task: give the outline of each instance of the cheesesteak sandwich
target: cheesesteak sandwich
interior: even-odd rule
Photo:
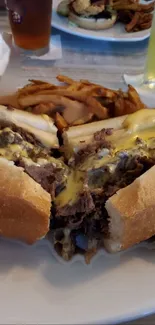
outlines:
[[[55,197],[55,192],[59,190],[59,187],[64,185],[66,179],[65,172],[65,167],[67,173],[67,166],[59,159],[55,159],[53,155],[55,150],[59,147],[57,136],[57,130],[52,121],[48,116],[35,116],[29,113],[7,108],[0,105],[0,234],[7,237],[21,240],[30,244],[45,236],[49,229],[51,209],[51,197]]]
[[[84,253],[87,263],[100,247],[105,247],[108,251],[113,252],[125,249],[151,237],[155,234],[154,202],[155,202],[154,188],[155,182],[155,111],[150,109],[143,109],[129,115],[98,122],[94,122],[84,126],[72,127],[63,132],[64,145],[60,149],[56,128],[51,118],[44,115],[35,116],[26,112],[0,106],[0,234],[6,237],[21,240],[30,244],[43,237],[50,231],[56,251],[67,261],[78,252]]]
[[[155,196],[154,192],[155,180],[155,110],[144,109],[130,115],[116,123],[116,128],[111,128],[113,121],[109,121],[109,127],[106,120],[106,128],[96,132],[91,138],[91,143],[85,142],[83,135],[82,145],[82,149],[73,151],[68,163],[72,172],[66,188],[58,195],[54,201],[55,210],[51,224],[55,247],[61,256],[67,260],[71,258],[75,253],[80,251],[84,252],[87,262],[95,254],[99,248],[104,246],[108,251],[115,252],[129,247],[141,241],[146,240],[155,234],[155,221],[154,214]]]

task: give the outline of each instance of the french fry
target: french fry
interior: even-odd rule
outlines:
[[[78,82],[74,83],[68,86],[67,89],[69,91],[76,91],[81,89],[82,87],[83,89],[83,85],[80,83],[76,83]]]
[[[11,95],[1,96],[0,97],[0,105],[12,106],[12,107],[20,109],[20,106],[18,102],[18,97],[17,93],[15,93]]]
[[[143,12],[149,12],[154,10],[154,2],[148,3],[148,4],[132,3],[127,3],[120,1],[115,3],[114,3],[112,7],[114,8],[112,9],[119,10],[129,10]]]
[[[55,116],[55,123],[59,131],[63,131],[64,129],[68,127],[68,125],[64,118],[57,112]]]
[[[146,105],[143,104],[140,98],[138,93],[137,92],[135,88],[130,85],[128,87],[128,96],[130,101],[135,104],[135,105],[138,111],[140,109],[146,108]]]
[[[48,84],[48,82],[39,80],[31,79],[29,79],[30,82],[37,85],[46,84]]]
[[[100,119],[105,119],[109,117],[107,108],[101,105],[99,101],[94,97],[87,97],[86,102],[89,107],[91,113],[92,113]]]
[[[38,95],[58,95],[70,98],[71,99],[78,100],[76,101],[86,102],[87,97],[91,94],[94,94],[97,90],[100,87],[96,86],[91,86],[86,90],[69,90],[63,87],[52,90],[43,90],[38,92]]]
[[[126,114],[130,114],[136,111],[137,111],[137,106],[132,102],[128,99],[125,99],[120,97],[120,99],[119,97],[115,103],[115,116],[121,116]]]
[[[122,116],[124,114],[125,116],[125,100],[122,96],[118,96],[118,97],[115,102],[114,116]]]
[[[92,114],[94,113],[87,113],[89,114],[85,116],[80,119],[74,121],[71,125],[72,126],[83,125],[84,124],[92,121],[94,115]]]
[[[108,98],[115,98],[118,92],[119,91],[113,91],[115,90],[108,89],[104,87],[101,88],[101,86],[98,90],[96,87],[96,95],[101,96]]]
[[[151,28],[152,24],[152,21],[146,23],[142,23],[140,26],[140,29],[143,30]]]
[[[35,105],[42,103],[49,103],[51,102],[57,105],[61,105],[64,106],[68,104],[70,107],[71,100],[64,97],[63,96],[53,95],[48,94],[44,93],[45,94],[34,94],[22,97],[21,96],[18,100],[21,107],[24,108]]]
[[[133,30],[133,29],[137,24],[140,17],[140,13],[136,12],[135,12],[134,16],[133,16],[131,21],[130,22],[130,23],[125,26],[126,31],[129,32]]]
[[[58,81],[61,82],[71,85],[75,83],[76,82],[72,79],[66,76],[60,75],[58,75],[57,78]]]
[[[48,90],[52,90],[56,88],[56,86],[46,83],[42,84],[31,84],[26,87],[23,88],[18,90],[18,96],[19,98],[32,94],[38,93],[39,91]]]
[[[87,80],[80,79],[82,80],[80,80],[83,85],[83,90],[89,90],[90,85],[91,86],[95,86],[93,95],[102,96],[112,98],[116,96],[118,92],[118,91],[106,88],[100,85],[92,83]]]
[[[35,94],[37,95],[30,95],[26,97],[19,98],[19,103],[24,110],[26,107],[33,106],[37,105],[41,103],[53,103],[59,111],[60,110],[60,106],[63,113],[63,115],[66,121],[70,124],[75,120],[80,118],[85,115],[89,112],[87,107],[84,103],[65,97],[57,95],[41,95]]]

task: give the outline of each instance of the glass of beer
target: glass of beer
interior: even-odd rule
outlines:
[[[131,76],[133,75],[124,75],[125,82],[128,84],[131,84],[136,87],[140,86],[146,89],[152,89],[154,92],[155,88],[155,12],[154,10],[152,24],[149,42],[148,47],[147,55],[146,59],[146,63],[144,69],[144,73],[139,75]]]
[[[41,49],[47,49],[49,45],[51,29],[52,0],[5,0],[6,4],[6,7],[8,11],[10,23],[12,31],[14,42],[16,46],[22,49],[36,51]]]
[[[144,82],[151,88],[155,87],[155,13],[154,16],[152,24],[151,33],[151,35],[150,36],[148,49],[147,58],[146,67],[144,77]]]

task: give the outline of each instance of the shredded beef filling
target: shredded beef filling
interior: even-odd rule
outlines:
[[[56,198],[54,197],[58,195],[59,191],[60,193],[65,187],[65,182],[63,181],[64,175],[64,169],[58,167],[51,163],[48,163],[48,164],[41,166],[33,166],[35,165],[28,166],[25,164],[24,168],[27,174],[33,178],[37,183],[41,184],[41,185],[45,190],[51,194],[52,198]]]
[[[76,153],[75,152],[74,158],[69,161],[69,163],[71,166],[75,166],[82,162],[89,156],[93,153],[97,153],[104,148],[110,149],[112,147],[110,142],[107,140],[107,136],[112,134],[113,130],[114,129],[102,129],[102,130],[95,133],[91,144],[85,145]]]
[[[85,213],[76,213],[73,210],[73,215],[67,216],[59,215],[58,218],[54,212],[51,225],[53,232],[55,247],[57,251],[64,259],[69,260],[75,253],[79,252],[83,252],[90,255],[90,251],[94,255],[94,250],[98,249],[102,244],[103,236],[108,236],[108,216],[107,212],[105,208],[105,204],[106,200],[116,193],[120,189],[130,184],[138,177],[144,173],[149,169],[155,164],[155,160],[146,156],[142,156],[136,155],[133,157],[126,157],[124,154],[124,157],[118,165],[112,178],[109,179],[103,188],[97,189],[91,192],[91,195],[94,206],[92,204],[90,213],[86,208]]]
[[[65,186],[65,173],[67,173],[67,167],[61,161],[51,157],[51,153],[49,149],[45,148],[36,138],[34,135],[22,129],[11,123],[4,122],[0,124],[0,156],[2,156],[9,160],[13,160],[16,165],[24,168],[25,172],[33,178],[37,183],[41,184],[44,189],[51,194],[52,198],[53,198],[61,192]]]
[[[0,149],[5,149],[5,153],[4,155],[4,151],[0,151],[0,156],[6,155],[4,156],[10,160],[12,160],[16,163],[20,158],[24,156],[24,157],[32,159],[34,161],[38,158],[46,158],[48,157],[50,153],[49,149],[45,148],[36,138],[34,135],[20,128],[13,124],[6,122],[1,122],[0,127]],[[13,145],[17,145],[16,149],[15,151]]]
[[[71,223],[70,225],[78,222],[76,221],[76,214],[80,215],[85,213],[86,210],[88,213],[93,210],[95,206],[94,205],[92,198],[89,191],[85,190],[83,190],[80,194],[79,192],[79,197],[77,201],[72,205],[68,204],[61,208],[57,207],[56,210],[56,216],[66,217],[70,219]]]
[[[94,138],[91,145],[85,146],[76,154],[72,163],[74,168],[70,168],[61,161],[51,157],[50,151],[42,146],[38,140],[30,133],[12,124],[4,123],[0,125],[0,156],[3,156],[9,160],[13,160],[17,166],[22,166],[27,174],[31,176],[37,183],[41,184],[46,191],[50,193],[53,201],[51,227],[55,249],[65,260],[69,260],[76,252],[86,252],[88,261],[98,248],[102,246],[103,237],[108,235],[108,215],[105,208],[105,202],[120,189],[129,185],[138,177],[144,173],[155,164],[155,139],[151,139],[148,147],[143,140],[137,138],[135,147],[132,150],[120,152],[113,152],[113,148],[107,138],[113,133],[112,129],[104,129],[94,134]],[[94,157],[101,167],[91,166],[92,161],[87,159]],[[83,169],[83,163],[86,161],[90,167]],[[104,164],[104,156],[108,157],[108,162]],[[66,196],[60,196],[65,192]]]
[[[19,135],[20,135],[23,140],[28,142],[34,145],[39,146],[43,148],[43,146],[42,144],[34,135],[27,131],[19,127],[12,123],[7,121],[6,122],[2,121],[0,123],[0,129],[3,130],[6,128],[10,128],[11,130]],[[2,144],[4,143],[4,147],[5,145],[5,141],[7,142],[7,140],[5,138],[5,136],[2,136],[3,140],[0,140],[1,145]],[[19,144],[18,139],[18,138],[15,138],[13,143]],[[1,139],[1,134],[0,137]],[[8,140],[9,142],[9,138]],[[7,143],[6,144],[7,144],[10,142]]]

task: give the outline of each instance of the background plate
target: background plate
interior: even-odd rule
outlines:
[[[119,23],[115,24],[112,28],[106,30],[96,31],[91,31],[83,29],[78,27],[70,26],[67,18],[59,16],[56,11],[58,4],[62,1],[60,0],[53,0],[53,9],[52,22],[52,26],[67,33],[82,37],[98,40],[102,40],[120,42],[127,42],[140,41],[145,39],[149,37],[150,33],[150,30],[146,30],[138,32],[132,33],[127,33],[124,28],[124,25]],[[145,1],[140,1],[143,2]]]

